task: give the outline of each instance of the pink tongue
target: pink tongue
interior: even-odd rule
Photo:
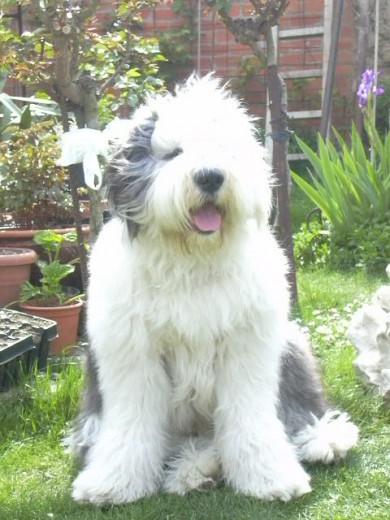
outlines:
[[[215,231],[219,229],[221,225],[221,214],[213,204],[207,204],[197,210],[193,215],[193,220],[196,227],[201,231],[206,232],[210,232]]]

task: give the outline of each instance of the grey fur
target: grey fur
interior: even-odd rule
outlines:
[[[81,405],[73,433],[74,443],[77,447],[77,453],[80,464],[83,464],[88,451],[90,447],[80,442],[82,429],[88,418],[95,415],[100,416],[102,409],[102,395],[99,386],[97,365],[92,351],[88,348],[84,366],[85,382]]]
[[[116,154],[106,169],[104,183],[108,190],[107,195],[110,213],[126,220],[130,236],[134,238],[138,233],[140,225],[137,221],[137,214],[143,209],[146,197],[155,175],[158,159],[154,156],[151,144],[151,138],[154,132],[157,115],[151,115],[151,117],[133,129],[126,144]]]
[[[88,349],[85,366],[86,368],[86,373],[88,384],[85,391],[84,396],[84,401],[83,405],[86,410],[88,410],[88,414],[100,414],[102,407],[102,398],[101,394],[99,390],[98,371],[96,361],[91,350]]]
[[[295,342],[294,344],[290,343],[288,349],[282,359],[279,395],[279,402],[278,415],[285,427],[286,432],[291,439],[294,436],[308,425],[314,425],[315,418],[320,419],[329,407],[325,397],[315,360],[308,345]]]

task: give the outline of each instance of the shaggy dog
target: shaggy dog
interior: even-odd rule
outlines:
[[[202,79],[192,78],[174,94],[152,98],[134,114],[129,137],[106,171],[108,198],[114,218],[105,226],[91,253],[88,307],[88,329],[91,345],[87,366],[89,376],[82,409],[71,441],[85,464],[73,484],[73,498],[97,504],[130,502],[163,489],[181,494],[210,487],[221,479],[239,492],[261,499],[292,499],[310,491],[310,478],[299,461],[332,461],[342,458],[357,441],[357,429],[344,414],[328,411],[308,345],[288,322],[289,292],[286,280],[286,261],[267,224],[271,199],[271,176],[263,148],[257,142],[253,124],[240,103],[211,76]]]

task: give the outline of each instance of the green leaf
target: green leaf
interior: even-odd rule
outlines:
[[[291,174],[294,180],[297,184],[304,192],[323,213],[329,218],[329,206],[326,201],[321,195],[319,191],[315,189],[312,185],[303,179],[296,173],[292,171]]]
[[[32,116],[31,112],[30,105],[26,105],[22,110],[22,113],[21,113],[19,125],[20,129],[25,129],[30,128],[32,121]]]
[[[20,291],[19,301],[24,302],[32,299],[36,297],[41,295],[41,288],[37,286],[35,286],[28,281],[24,282],[21,286]]]
[[[51,230],[43,230],[35,234],[34,239],[35,243],[42,246],[47,253],[54,253],[58,252],[60,247],[62,243],[65,239],[65,236],[55,232]]]

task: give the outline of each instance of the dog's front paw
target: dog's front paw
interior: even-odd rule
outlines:
[[[155,482],[142,483],[140,482],[131,482],[124,477],[123,474],[118,473],[117,475],[111,474],[103,470],[94,468],[89,468],[81,472],[75,480],[72,486],[72,496],[77,502],[89,503],[100,506],[107,504],[119,504],[128,503],[149,495],[156,491],[157,486]]]
[[[270,501],[278,499],[284,501],[288,501],[294,498],[297,498],[311,491],[310,481],[310,477],[298,463],[292,467],[286,468],[281,467],[279,471],[266,474],[253,475],[250,481],[241,486],[239,482],[235,485],[236,490],[241,492],[248,496],[250,496],[264,500]]]

